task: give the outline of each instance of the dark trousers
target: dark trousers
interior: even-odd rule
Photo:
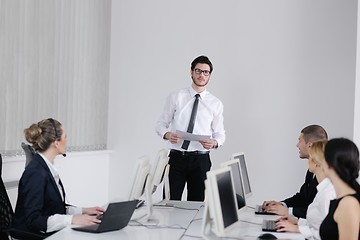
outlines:
[[[170,169],[169,174],[170,196],[170,200],[181,200],[182,195],[186,182],[187,184],[187,201],[204,201],[205,191],[205,186],[204,182],[206,178],[206,172],[210,170],[211,166],[210,154],[195,155],[193,156],[185,156],[176,153],[170,152],[169,157],[169,161]]]

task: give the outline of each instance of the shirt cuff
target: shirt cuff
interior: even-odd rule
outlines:
[[[72,221],[73,215],[66,215],[66,216],[64,220],[66,224],[66,226],[73,224],[72,223]]]
[[[293,216],[293,207],[289,207],[288,210],[289,215]]]
[[[73,206],[68,206],[67,209],[67,214],[72,215],[81,215],[83,211],[82,212],[82,208]]]
[[[298,227],[300,232],[306,239],[311,237],[312,235],[312,233],[309,227],[305,225],[299,225]]]
[[[288,207],[288,211],[289,215],[292,215],[293,217],[293,208],[292,207]],[[284,202],[280,202],[283,206],[287,207],[287,204]]]
[[[48,217],[47,224],[47,228],[46,232],[52,232],[60,230],[65,227],[72,224],[72,215],[56,214]]]

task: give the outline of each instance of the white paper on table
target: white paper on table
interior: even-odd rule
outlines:
[[[181,136],[181,137],[183,140],[196,141],[205,140],[210,139],[210,135],[202,135],[194,134],[178,130],[176,130],[176,133]]]

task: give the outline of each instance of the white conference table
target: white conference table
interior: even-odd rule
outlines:
[[[142,221],[130,221],[127,227],[120,230],[98,234],[94,233],[88,233],[75,231],[68,227],[56,233],[48,238],[50,240],[73,240],[81,240],[85,239],[90,240],[108,240],[117,239],[141,240],[145,239],[154,240],[159,240],[163,239],[170,240],[183,240],[206,239],[210,240],[221,239],[233,239],[256,240],[258,236],[264,233],[261,229],[261,224],[263,219],[274,219],[278,216],[260,215],[255,215],[253,209],[247,207],[246,211],[241,213],[239,221],[232,226],[226,233],[226,238],[217,237],[209,228],[204,237],[202,231],[202,223],[205,208],[203,202],[190,202],[170,201],[168,206],[154,206],[153,211],[153,218],[157,220],[157,224],[149,223]],[[290,239],[305,240],[301,234],[289,233],[271,233],[279,239]],[[146,206],[134,211],[132,219],[137,219],[146,214]]]
[[[239,221],[231,226],[226,232],[226,237],[222,238],[217,236],[211,231],[208,228],[204,235],[202,229],[203,219],[203,215],[205,208],[201,208],[194,218],[191,225],[189,227],[185,232],[181,240],[207,239],[209,240],[224,239],[233,239],[252,240],[256,240],[261,235],[268,232],[262,232],[262,223],[263,219],[276,219],[280,216],[272,215],[257,215],[254,213],[254,209],[247,207],[245,211],[240,213]],[[269,232],[274,235],[279,239],[288,239],[305,240],[302,234],[296,233],[291,233]]]
[[[170,240],[176,240],[181,239],[187,228],[188,228],[192,221],[204,204],[203,202],[190,202],[170,201],[168,206],[153,206],[153,212],[152,219],[154,219],[158,222],[156,224],[144,222],[140,217],[146,215],[146,207],[142,207],[134,211],[132,219],[126,227],[120,230],[102,233],[89,233],[76,231],[68,227],[48,237],[49,240],[86,240],[110,240],[115,239],[144,240],[142,239],[155,240],[163,239]],[[135,220],[140,218],[140,220]]]

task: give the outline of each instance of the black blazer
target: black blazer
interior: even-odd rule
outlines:
[[[293,207],[293,215],[300,218],[306,218],[307,209],[310,204],[312,203],[314,198],[317,193],[317,188],[318,182],[316,178],[313,173],[307,171],[305,179],[305,183],[301,186],[300,191],[298,192],[293,196],[282,201],[283,202],[289,207]]]
[[[44,160],[40,155],[36,154],[33,159],[28,165],[23,173],[19,183],[17,205],[16,203],[15,214],[13,221],[13,227],[37,233],[46,231],[48,217],[55,214],[66,214],[66,206],[64,201],[63,201],[56,183],[47,165]],[[65,190],[64,195],[65,197]]]

